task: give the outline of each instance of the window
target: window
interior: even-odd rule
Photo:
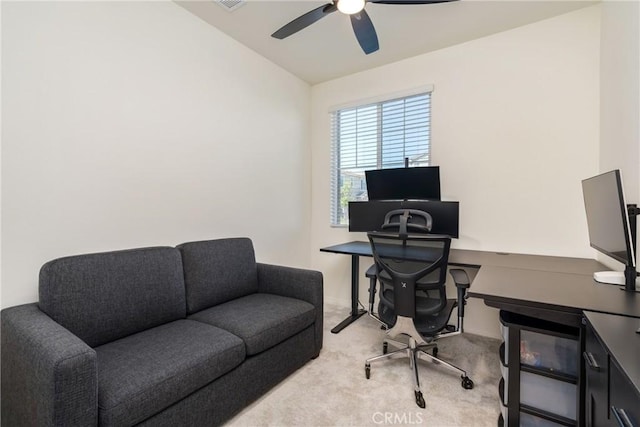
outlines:
[[[365,171],[371,169],[403,167],[406,157],[410,166],[430,166],[430,105],[431,91],[425,93],[332,111],[331,116],[332,165],[331,170],[331,225],[348,225],[348,201],[367,200]]]

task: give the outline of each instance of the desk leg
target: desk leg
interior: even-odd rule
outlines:
[[[336,334],[362,316],[367,311],[358,308],[359,279],[359,255],[352,255],[351,278],[351,315],[344,320],[330,331]]]

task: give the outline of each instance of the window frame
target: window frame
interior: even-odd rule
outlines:
[[[361,173],[367,170],[385,167],[401,167],[405,164],[383,163],[383,138],[382,134],[383,124],[382,108],[384,104],[391,104],[397,101],[405,101],[409,98],[424,95],[428,96],[427,100],[426,145],[424,152],[418,157],[427,157],[427,159],[416,162],[412,166],[431,166],[431,136],[432,122],[431,117],[433,93],[434,89],[433,85],[429,85],[407,91],[379,96],[336,106],[329,109],[330,129],[330,196],[329,210],[331,227],[340,228],[348,227],[348,216],[346,222],[340,223],[340,220],[345,220],[341,201],[342,197],[341,190],[338,186],[340,181],[340,174],[342,170],[357,169],[358,154],[356,154],[356,166],[351,168],[340,167],[341,144],[345,142],[340,140],[339,130],[340,126],[339,119],[339,114],[351,110],[362,109],[375,106],[376,110],[376,150],[375,167],[369,166],[362,169]],[[403,140],[401,144],[403,150],[407,150],[407,140],[403,133]],[[406,115],[406,110],[402,113],[403,121]],[[352,193],[347,201],[352,201]],[[359,177],[361,184],[365,181]],[[403,132],[407,129],[403,124]]]

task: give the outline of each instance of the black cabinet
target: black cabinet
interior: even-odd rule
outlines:
[[[585,351],[583,353],[585,363],[586,393],[585,417],[587,427],[596,427],[612,425],[609,419],[609,357],[604,347],[595,334],[592,327],[586,329]]]
[[[599,313],[585,312],[586,333],[585,348],[583,355],[585,362],[586,393],[585,417],[587,426],[599,427],[603,426],[640,427],[640,335],[634,331],[640,326],[640,319]]]
[[[623,374],[621,369],[615,360],[611,363],[610,376],[610,419],[614,421],[611,425],[625,427],[640,426],[640,395],[638,391]]]

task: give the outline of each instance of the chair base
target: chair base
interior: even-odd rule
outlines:
[[[437,357],[437,344],[433,341],[426,343],[418,333],[417,335],[421,341],[417,341],[412,333],[402,332],[405,327],[410,330],[415,328],[412,323],[401,321],[402,317],[399,316],[397,324],[387,332],[390,337],[394,338],[398,335],[403,335],[408,336],[409,340],[407,344],[388,338],[383,341],[383,354],[367,359],[365,365],[365,374],[367,379],[370,379],[371,362],[399,357],[408,357],[413,376],[414,392],[416,403],[420,408],[425,408],[426,404],[420,386],[418,370],[418,359],[430,361],[436,364],[440,364],[459,374],[462,380],[460,385],[465,389],[472,389],[474,385],[472,380],[468,377],[466,371],[456,366]],[[388,344],[391,344],[398,349],[388,353]],[[428,354],[428,350],[432,350],[432,354]]]

